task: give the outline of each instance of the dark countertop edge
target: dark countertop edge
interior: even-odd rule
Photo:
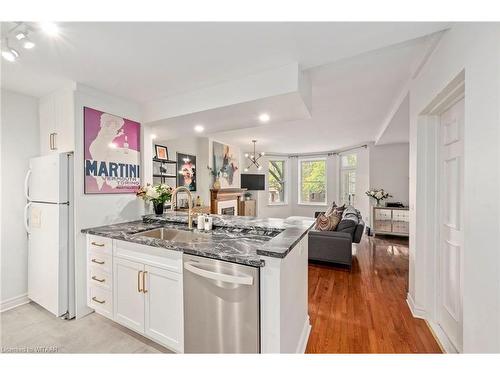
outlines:
[[[124,238],[123,236],[115,235],[112,233],[101,232],[97,230],[105,226],[90,228],[81,230],[82,233],[92,235],[109,238],[116,240],[128,242],[148,246],[166,249],[172,251],[179,251],[187,254],[219,260],[245,265],[256,267],[265,267],[265,261],[263,260],[256,261],[248,260],[234,256],[216,256],[218,254],[201,252],[180,246],[176,247],[160,246],[154,243],[154,242],[146,244],[140,241],[134,241],[134,238]],[[122,223],[112,224],[115,225],[126,224],[132,222],[124,222]],[[133,236],[134,232],[129,234]],[[142,222],[140,221],[131,221],[134,222]],[[161,227],[160,222],[158,227]],[[135,232],[140,233],[141,231]]]

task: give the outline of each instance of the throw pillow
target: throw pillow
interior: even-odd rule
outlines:
[[[335,200],[330,207],[329,207],[325,213],[325,216],[329,216],[332,215],[334,210],[337,206],[335,202]]]
[[[341,206],[336,206],[333,210],[332,215],[335,215],[340,217],[341,218],[346,208],[345,204]]]
[[[316,219],[315,228],[316,230],[323,231],[334,231],[339,223],[341,218],[335,215],[327,216],[324,214],[320,214]]]

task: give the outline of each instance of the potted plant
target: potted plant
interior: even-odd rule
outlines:
[[[244,193],[244,196],[246,200],[250,200],[252,197],[252,193],[251,193],[247,191],[247,192]]]
[[[144,201],[153,203],[155,214],[159,215],[163,214],[164,210],[164,206],[165,202],[169,202],[171,200],[172,192],[172,187],[166,184],[162,184],[156,185],[147,184],[146,186],[142,187],[137,191],[136,195],[144,200]]]
[[[383,190],[385,189],[371,189],[365,193],[368,196],[375,199],[377,203],[376,204],[378,208],[380,205],[380,201],[381,201],[393,196],[388,193]]]

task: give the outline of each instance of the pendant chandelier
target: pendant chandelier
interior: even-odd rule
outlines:
[[[257,154],[256,149],[256,144],[257,140],[252,140],[253,144],[253,153],[250,154],[246,153],[245,156],[249,161],[250,163],[244,170],[246,173],[253,166],[254,166],[259,170],[263,169],[262,168],[262,167],[258,162],[259,159],[265,155],[265,153],[261,152]]]

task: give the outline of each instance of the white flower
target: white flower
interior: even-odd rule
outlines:
[[[380,191],[379,191],[375,194],[375,198],[379,199],[383,198],[383,193]]]
[[[159,196],[159,194],[153,186],[149,186],[147,190],[146,194],[149,199],[157,199]]]

